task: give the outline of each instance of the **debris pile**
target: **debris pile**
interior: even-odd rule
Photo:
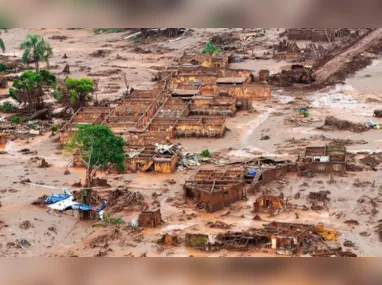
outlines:
[[[176,235],[166,234],[165,234],[156,242],[161,245],[172,246],[177,246],[181,244],[181,242],[182,242],[180,237]]]
[[[128,210],[131,211],[135,209],[135,206],[139,206],[137,210],[141,211],[145,211],[148,207],[144,200],[145,200],[144,196],[139,192],[132,192],[125,188],[119,188],[109,193],[108,202],[108,209],[107,211],[111,213],[115,213]]]
[[[209,222],[205,225],[211,228],[228,229],[232,228],[230,227],[232,226],[221,221],[217,221],[215,222]]]
[[[378,199],[376,198],[372,198],[366,195],[362,195],[357,201],[357,205],[354,211],[357,215],[368,215],[373,216],[377,214],[378,212],[377,208],[378,206],[378,202],[377,204]]]
[[[90,54],[93,57],[104,57],[112,52],[109,50],[97,50]]]
[[[323,128],[333,129],[346,131],[347,130],[349,131],[358,133],[367,131],[369,128],[363,124],[350,122],[346,120],[342,120],[338,119],[333,116],[329,116],[325,118],[325,120]]]
[[[374,110],[374,116],[376,117],[380,117],[378,118],[382,117],[382,110],[381,109],[379,110]]]
[[[32,157],[29,160],[29,162],[27,164],[28,167],[47,168],[51,166],[50,165],[44,158],[38,157]]]
[[[33,228],[33,226],[31,222],[26,220],[19,224],[19,228],[25,230],[29,230],[27,229]]]

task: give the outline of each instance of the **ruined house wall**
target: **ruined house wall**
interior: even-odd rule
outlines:
[[[262,178],[258,179],[260,180],[254,179],[250,187],[250,191],[256,190],[257,189],[261,186],[270,182],[276,180],[285,175],[288,173],[295,173],[299,170],[296,164],[287,164],[289,165],[285,165],[274,167],[276,168],[269,169],[262,171],[260,177]]]
[[[243,84],[245,85],[218,85],[214,86],[215,94],[218,94],[227,92],[229,96],[231,96],[237,98],[247,98],[253,100],[266,100],[271,98],[271,87],[272,86],[268,85]]]
[[[136,100],[132,101],[125,101],[118,105],[116,109],[118,116],[139,116],[143,115],[146,110],[150,105],[153,102],[149,100],[143,100],[137,101],[139,100]]]
[[[127,169],[132,171],[136,171],[140,170],[140,168],[144,166],[151,158],[135,157],[133,158],[126,158],[125,162],[126,168]]]
[[[154,168],[155,172],[162,173],[171,173],[175,171],[177,167],[177,163],[179,160],[178,156],[174,155],[171,159],[158,159],[154,158]]]
[[[171,82],[171,88],[176,88],[177,84],[190,84],[193,82],[201,82],[205,84],[215,84],[216,81],[218,77],[215,75],[209,75],[196,74],[192,75],[177,75],[172,77]]]
[[[140,226],[145,227],[155,227],[161,224],[161,214],[159,210],[155,210],[157,211],[149,211],[143,212],[139,215],[138,222]]]
[[[299,164],[300,171],[309,170],[313,172],[314,173],[344,173],[346,170],[346,165],[345,163],[327,162],[311,162],[309,163],[304,163],[300,165]]]
[[[7,137],[8,135],[4,133],[0,133],[0,145],[5,145],[7,141]]]
[[[180,137],[193,137],[191,136],[200,137],[220,137],[224,136],[225,130],[225,120],[220,119],[208,118],[203,118],[202,122],[189,121],[191,122],[183,121],[179,122],[179,124],[175,126],[175,136]]]
[[[273,59],[280,60],[284,60],[295,59],[299,57],[299,54],[297,53],[277,53],[273,55]]]
[[[206,203],[208,212],[214,212],[222,209],[226,206],[228,206],[233,203],[237,201],[242,199],[244,194],[244,183],[240,183],[236,185],[227,185],[225,190],[216,190],[213,192],[200,191],[196,190],[190,192],[196,192],[197,202],[200,203]],[[187,196],[187,190],[186,193]],[[212,188],[212,183],[211,186]]]
[[[193,99],[190,106],[190,110],[191,114],[196,115],[220,116],[233,116],[236,111],[236,100],[229,100],[222,98],[217,97],[215,98],[201,98]]]
[[[164,144],[169,143],[171,138],[169,133],[149,131],[150,132],[138,133],[131,133],[124,137],[128,145],[143,146],[152,145],[157,143],[162,144]]]
[[[282,200],[278,197],[267,195],[263,195],[256,200],[254,204],[254,212],[265,211],[263,210],[268,211],[272,209],[282,209],[283,207]],[[266,201],[270,201],[270,209],[266,208]]]

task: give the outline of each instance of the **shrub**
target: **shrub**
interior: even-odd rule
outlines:
[[[203,151],[199,154],[203,157],[207,157],[210,158],[211,156],[211,154],[208,149],[204,149],[206,150],[201,150]]]
[[[210,42],[208,42],[205,47],[203,51],[203,53],[208,53],[212,55],[218,55],[220,53],[220,49],[218,48]]]
[[[106,223],[115,225],[116,224],[123,224],[126,222],[121,218],[114,218],[110,216],[112,215],[105,213],[103,221]]]
[[[122,32],[126,29],[124,28],[96,28],[92,30],[95,31],[93,32],[97,34],[104,33],[117,33]]]
[[[0,72],[4,72],[8,71],[8,69],[6,65],[2,63],[0,63]]]
[[[21,120],[19,116],[13,116],[10,118],[11,122],[18,124],[19,123],[20,123]]]
[[[2,111],[6,113],[11,113],[15,111],[16,109],[16,108],[11,102],[7,101],[5,102],[1,105],[0,106],[0,111]]]
[[[59,126],[57,125],[52,125],[51,127],[51,131],[54,132],[56,132],[59,128]]]

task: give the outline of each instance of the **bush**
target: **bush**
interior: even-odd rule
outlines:
[[[7,101],[5,102],[1,105],[0,106],[0,111],[2,111],[6,113],[10,113],[15,112],[16,108],[11,102]]]
[[[10,118],[11,122],[18,124],[19,123],[20,123],[21,120],[19,116],[13,116]]]
[[[210,42],[208,42],[205,47],[203,51],[203,53],[208,53],[212,55],[218,55],[220,53],[220,49],[218,48]]]
[[[92,30],[95,31],[93,32],[97,34],[104,33],[117,33],[122,32],[126,29],[124,28],[96,28]]]
[[[202,157],[206,157],[210,158],[211,156],[211,154],[208,149],[203,150],[200,154]]]
[[[0,72],[4,72],[8,71],[8,69],[6,65],[2,63],[0,63]]]
[[[105,213],[103,221],[106,223],[115,225],[116,224],[123,224],[126,222],[121,218],[114,218],[110,216],[112,215]]]
[[[51,131],[54,132],[56,132],[59,128],[59,126],[57,125],[52,125],[51,127]]]

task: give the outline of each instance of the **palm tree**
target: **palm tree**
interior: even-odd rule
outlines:
[[[29,66],[29,61],[32,60],[35,64],[35,70],[38,74],[39,70],[39,61],[45,61],[49,67],[49,57],[53,56],[53,51],[49,43],[39,36],[40,35],[32,34],[34,35],[28,34],[25,41],[20,44],[20,49],[24,51],[22,58],[23,63]]]
[[[2,52],[5,52],[5,46],[3,41],[1,37],[0,39],[0,50],[1,48]],[[1,28],[0,30],[0,36],[1,34]]]

